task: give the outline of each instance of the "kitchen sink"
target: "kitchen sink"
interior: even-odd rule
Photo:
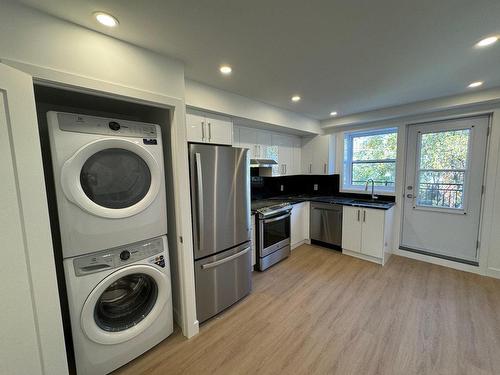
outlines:
[[[385,208],[389,206],[390,206],[391,203],[389,202],[383,202],[371,200],[354,200],[349,203],[354,206],[374,207],[380,207]]]

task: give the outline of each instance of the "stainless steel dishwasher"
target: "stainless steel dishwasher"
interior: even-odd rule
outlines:
[[[310,206],[310,233],[311,243],[336,249],[341,250],[342,242],[342,205],[324,203],[312,202]]]

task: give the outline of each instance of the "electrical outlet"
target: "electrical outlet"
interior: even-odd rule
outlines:
[[[318,184],[314,184],[313,189],[315,190],[313,191],[318,191],[319,187]]]
[[[280,185],[280,191],[283,192],[284,190],[284,185]]]

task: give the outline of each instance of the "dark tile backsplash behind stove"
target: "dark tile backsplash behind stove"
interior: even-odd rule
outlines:
[[[339,175],[335,174],[333,175],[300,175],[277,177],[252,177],[251,186],[251,192],[252,200],[261,199],[283,195],[298,195],[302,194],[313,195],[338,195],[339,191]],[[314,189],[317,184],[317,190]]]
[[[325,196],[332,196],[346,197],[354,199],[370,199],[370,192],[361,191],[360,193],[343,193],[339,192],[340,177],[337,173],[333,175],[300,175],[277,177],[261,177],[251,176],[251,200],[263,199],[280,196],[308,195]],[[388,195],[378,195],[378,200],[394,202],[396,197]],[[314,189],[316,184],[317,190]]]

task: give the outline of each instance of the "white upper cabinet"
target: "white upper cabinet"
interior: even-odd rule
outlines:
[[[300,158],[301,152],[301,139],[296,136],[285,134],[272,132],[264,130],[240,126],[234,126],[234,145],[249,149],[249,155],[251,159],[259,158],[262,159],[270,159],[274,160],[278,163],[272,167],[272,176],[280,176],[300,174],[301,172]]]
[[[209,143],[218,144],[232,145],[233,139],[233,125],[230,118],[214,114],[193,110],[189,110],[186,114],[187,140],[191,142]]]
[[[279,134],[272,134],[272,143],[276,148],[277,157],[275,159],[278,164],[273,166],[273,176],[283,176],[287,175],[290,171],[292,162],[292,145],[291,138],[287,136]]]
[[[317,135],[319,136],[303,138],[302,141],[301,169],[303,174],[326,175],[333,173],[333,161],[332,148],[331,146],[332,140],[330,135]]]

